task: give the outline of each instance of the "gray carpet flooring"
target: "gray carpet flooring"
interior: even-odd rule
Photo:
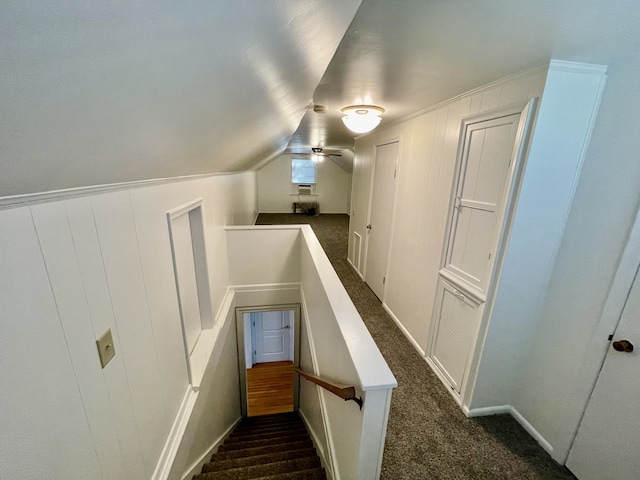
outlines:
[[[322,215],[313,217],[299,214],[260,214],[256,224],[310,224],[376,343],[397,379],[399,386],[393,392],[381,474],[382,480],[415,479],[442,480],[509,479],[526,480],[575,480],[574,476],[564,467],[556,463],[518,423],[507,414],[469,419],[463,413],[439,380],[386,313],[378,299],[347,262],[348,229],[349,219],[348,215]]]

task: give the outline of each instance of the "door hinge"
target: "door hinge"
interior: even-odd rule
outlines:
[[[394,180],[396,178],[397,174],[397,170],[394,170]]]
[[[613,334],[612,334],[608,336],[608,341],[614,340],[613,339]]]
[[[252,322],[253,326],[255,326],[255,321]]]
[[[257,353],[258,352],[254,350],[253,354],[256,355]]]
[[[384,285],[386,281],[386,277],[383,277],[383,283],[382,281],[383,285]]]

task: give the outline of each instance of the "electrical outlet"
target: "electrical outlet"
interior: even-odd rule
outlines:
[[[115,349],[112,337],[111,331],[109,328],[103,335],[96,340],[100,361],[103,369],[115,355]]]

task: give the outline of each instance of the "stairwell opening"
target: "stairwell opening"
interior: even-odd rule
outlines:
[[[238,362],[241,396],[241,410],[244,417],[297,411],[299,402],[299,378],[294,373],[294,369],[299,366],[300,324],[300,304],[280,304],[236,308],[236,323],[238,350]]]

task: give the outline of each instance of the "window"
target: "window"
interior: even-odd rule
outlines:
[[[291,163],[292,181],[293,184],[310,184],[312,185],[316,183],[316,179],[317,167],[316,163],[311,160],[297,159],[292,159]]]

